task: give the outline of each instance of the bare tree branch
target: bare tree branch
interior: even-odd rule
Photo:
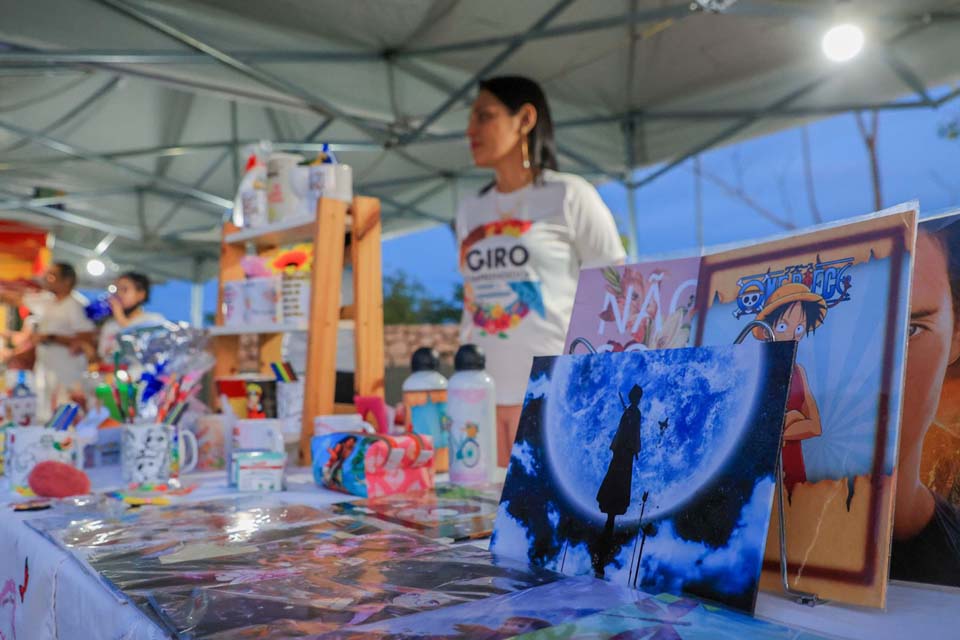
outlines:
[[[702,173],[700,156],[696,155],[693,159],[694,189],[695,191],[695,230],[697,247],[702,248],[704,243],[703,234],[703,220]]]
[[[762,217],[785,229],[793,229],[797,228],[795,224],[788,220],[782,218],[760,204],[751,197],[741,188],[733,186],[718,176],[701,167],[699,162],[695,162],[691,170],[694,173],[708,180],[720,188],[729,196],[740,201],[749,207]]]
[[[777,185],[782,207],[787,219],[793,222],[795,218],[794,212],[789,195],[789,191],[787,187],[787,169],[785,166],[784,170],[779,173],[777,180]]]
[[[874,204],[875,211],[883,208],[882,188],[877,147],[878,128],[879,124],[878,111],[874,109],[871,113],[870,126],[868,130],[862,112],[858,111],[854,114],[860,134],[867,150],[870,165]]]
[[[801,127],[801,137],[803,166],[808,203],[811,215],[815,223],[820,224],[823,220],[816,199],[812,166],[812,155],[810,145],[808,127],[805,125]]]
[[[950,199],[953,204],[960,202],[960,192],[955,185],[943,178],[937,170],[931,169],[929,173],[931,180],[949,194]]]

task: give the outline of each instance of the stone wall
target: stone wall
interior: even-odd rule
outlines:
[[[411,357],[416,349],[423,346],[434,347],[440,354],[443,368],[452,367],[453,358],[459,345],[459,324],[446,324],[442,325],[385,325],[385,364],[387,368],[398,368],[409,369]]]

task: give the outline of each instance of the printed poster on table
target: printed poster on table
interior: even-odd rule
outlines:
[[[535,359],[494,528],[491,550],[496,554],[569,575],[590,575],[632,588],[695,594],[751,613],[754,607],[774,492],[784,412],[794,359],[795,343],[754,343],[749,345],[541,357]]]
[[[819,640],[827,640],[823,636],[782,626],[733,612],[692,599],[661,594],[641,599],[636,603],[623,605],[567,623],[515,636],[516,640],[630,640],[638,639],[665,640]]]
[[[783,458],[788,572],[791,587],[831,600],[883,608],[888,575],[894,491],[893,469],[897,451],[908,319],[909,290],[917,213],[913,204],[855,221],[703,257],[701,266],[693,340],[698,345],[798,341],[798,346],[785,419]],[[777,527],[771,527],[766,547],[762,587],[774,591],[782,591]]]
[[[960,587],[960,365],[960,325],[957,321],[960,308],[960,210],[922,221],[917,239],[911,295],[911,313],[897,480],[891,566],[891,579]]]
[[[650,349],[690,347],[691,320],[698,280],[700,257],[694,257],[582,270],[563,353],[614,352]]]
[[[332,505],[331,509],[337,513],[377,519],[415,530],[428,537],[449,539],[455,541],[487,538],[491,534],[500,498],[502,486],[495,484],[468,487],[446,484],[436,486],[435,490],[395,494]]]

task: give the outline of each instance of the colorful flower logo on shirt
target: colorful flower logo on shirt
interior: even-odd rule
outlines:
[[[518,326],[532,310],[544,318],[545,314],[540,282],[523,280],[504,283],[497,302],[487,302],[479,299],[475,288],[468,280],[464,290],[464,305],[474,325],[480,329],[483,335],[491,335],[506,339],[510,330]],[[533,222],[519,219],[503,219],[479,226],[469,233],[461,244],[460,253],[461,269],[465,272],[488,272],[503,268],[522,268],[529,260],[529,253],[525,245],[519,242],[510,247],[502,246],[481,251],[475,246],[482,241],[493,238],[520,238],[530,230]]]
[[[507,338],[507,331],[519,325],[523,318],[527,316],[531,310],[536,311],[541,317],[546,316],[541,293],[540,282],[511,282],[508,287],[517,294],[516,300],[506,306],[498,304],[490,305],[476,302],[472,293],[472,287],[465,285],[465,304],[475,326],[479,327],[484,334],[495,335],[501,338]]]

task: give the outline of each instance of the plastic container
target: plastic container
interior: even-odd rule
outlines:
[[[322,197],[334,199],[350,203],[353,197],[352,180],[352,170],[349,165],[341,164],[320,164],[308,166],[299,166],[291,171],[290,183],[294,196],[298,198],[303,208],[307,211],[314,211],[318,199]]]
[[[296,154],[276,152],[270,154],[267,163],[267,197],[270,223],[308,215],[307,207],[303,200],[302,196],[297,194],[293,187],[293,178],[299,163],[305,159],[301,156]]]
[[[470,344],[461,346],[455,357],[455,374],[449,379],[448,388],[447,415],[450,420],[449,463],[450,483],[464,485],[478,485],[494,481],[496,474],[496,403],[494,382],[485,370],[485,355],[479,347]]]
[[[446,408],[448,397],[448,381],[439,371],[439,356],[436,350],[424,346],[414,352],[411,362],[412,375],[405,380],[402,386],[402,396],[406,411],[406,432],[431,436],[435,448],[434,461],[435,471],[443,473],[449,470],[449,419],[446,414]]]
[[[233,213],[233,221],[236,226],[245,227],[254,227],[266,225],[269,221],[267,195],[267,168],[258,154],[254,152],[248,159],[244,174],[235,197]]]

